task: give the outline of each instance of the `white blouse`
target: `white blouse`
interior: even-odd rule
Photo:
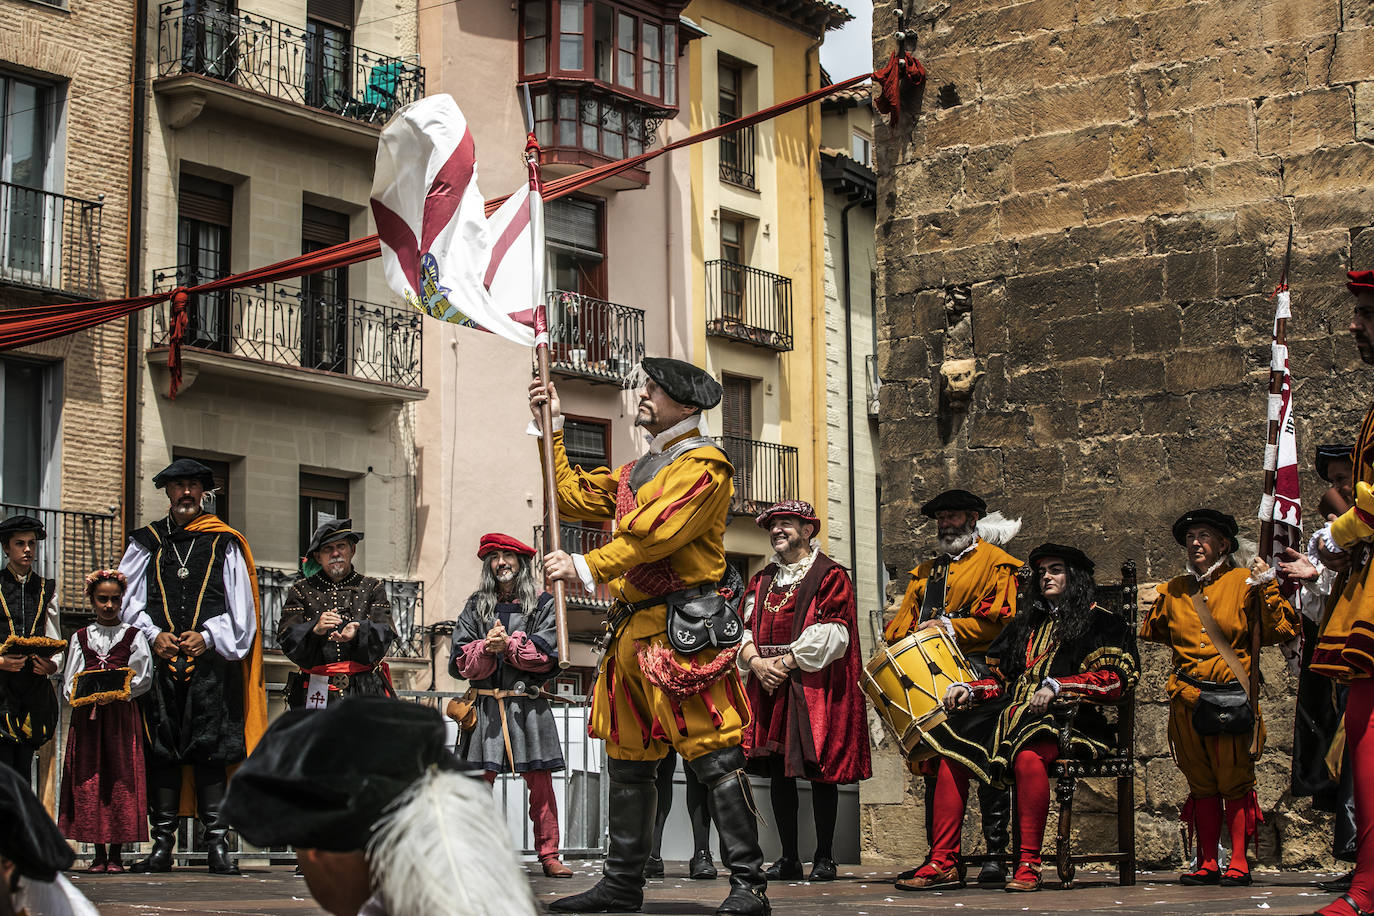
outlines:
[[[140,631],[132,642],[129,665],[133,672],[131,684],[131,698],[145,693],[151,685],[152,657],[149,644],[145,636]],[[84,629],[90,648],[99,656],[106,656],[132,626],[126,623],[109,626],[93,623]],[[70,642],[63,682],[63,696],[69,703],[76,675],[86,669],[85,654],[82,650],[78,635],[74,634]]]

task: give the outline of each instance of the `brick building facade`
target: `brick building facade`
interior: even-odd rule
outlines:
[[[1314,507],[1321,488],[1310,461],[1316,442],[1351,440],[1374,385],[1343,329],[1350,305],[1341,285],[1346,268],[1374,266],[1374,146],[1374,5],[1333,0],[1161,2],[1146,0],[972,0],[954,5],[913,1],[875,4],[875,56],[886,60],[900,28],[930,73],[916,112],[895,129],[877,129],[882,478],[885,562],[903,572],[921,559],[933,534],[916,507],[947,485],[973,488],[1026,525],[1009,549],[1019,557],[1046,538],[1083,545],[1104,573],[1133,558],[1146,584],[1182,571],[1168,525],[1185,508],[1206,503],[1251,520],[1260,495],[1272,300],[1291,224],[1294,319],[1289,322],[1305,500]],[[1288,867],[1330,862],[1328,820],[1287,794],[1294,682],[1275,652],[1263,665],[1270,748],[1259,767],[1263,862]],[[1137,821],[1142,860],[1177,863],[1182,854],[1176,810],[1187,790],[1168,756],[1163,690],[1168,654],[1145,647],[1138,746]],[[867,854],[876,859],[916,859],[924,850],[920,802],[895,766],[883,766],[882,802],[865,808]],[[1089,835],[1111,820],[1091,813],[1079,821]]]

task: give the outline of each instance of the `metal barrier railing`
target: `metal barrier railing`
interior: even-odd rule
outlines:
[[[714,260],[705,262],[707,303],[707,335],[732,339],[773,350],[788,351],[793,348],[792,317],[792,281],[786,277],[726,260]]]
[[[20,286],[63,292],[83,297],[98,297],[103,198],[93,201],[7,182],[0,182],[0,281]]]
[[[734,467],[734,489],[731,506],[732,514],[756,515],[775,502],[798,498],[798,448],[732,436],[720,436],[717,440]]]
[[[750,189],[755,188],[755,129],[752,125],[721,136],[718,141],[719,145],[720,179]],[[738,116],[727,113],[719,113],[720,124],[735,120]]]
[[[93,570],[117,565],[123,552],[123,545],[116,523],[116,507],[111,507],[106,514],[84,512],[0,502],[0,519],[16,515],[28,515],[42,522],[46,530],[46,539],[39,543],[34,568],[43,577],[56,580],[58,605],[62,612],[88,612],[84,588],[84,577]]]
[[[644,311],[576,293],[556,290],[548,293],[548,321],[552,370],[563,374],[607,382],[628,388],[635,368],[643,358],[645,350],[644,327]]]

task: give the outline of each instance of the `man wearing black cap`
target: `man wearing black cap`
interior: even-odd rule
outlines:
[[[719,447],[706,436],[701,412],[720,403],[722,386],[705,371],[676,359],[646,358],[636,421],[650,436],[648,455],[618,469],[573,469],[567,461],[556,389],[533,382],[530,387],[531,408],[537,420],[546,399],[553,419],[554,474],[562,516],[571,520],[616,521],[615,534],[604,546],[577,556],[558,551],[544,557],[547,577],[591,590],[596,582],[609,583],[613,595],[609,642],[594,690],[590,731],[607,742],[610,807],[609,847],[601,882],[587,892],[551,904],[559,912],[615,912],[639,910],[655,821],[657,762],[675,748],[705,786],[732,888],[718,913],[763,914],[768,911],[762,853],[740,745],[749,714],[733,659],[744,629],[722,589],[736,602],[743,585],[737,574],[728,584],[723,539],[733,488],[733,468]],[[668,634],[668,608],[690,604],[712,620],[716,640],[688,656],[674,649]],[[675,630],[674,642],[689,645]]]
[[[1188,783],[1190,796],[1181,813],[1197,837],[1197,868],[1181,876],[1182,884],[1242,886],[1252,883],[1246,850],[1262,817],[1255,794],[1255,760],[1264,743],[1264,723],[1257,716],[1247,729],[1250,667],[1259,662],[1251,657],[1252,609],[1258,609],[1261,645],[1274,645],[1292,640],[1299,632],[1298,615],[1279,591],[1276,579],[1263,559],[1256,557],[1249,570],[1233,565],[1232,556],[1238,547],[1238,527],[1234,517],[1207,507],[1186,512],[1173,524],[1173,537],[1185,550],[1186,572],[1159,587],[1158,596],[1141,626],[1140,637],[1172,647],[1173,671],[1166,686],[1170,698],[1169,739],[1175,760]],[[1218,861],[1218,845],[1224,819],[1231,839],[1231,857],[1224,875]]]
[[[921,507],[921,514],[937,522],[936,556],[911,571],[911,579],[898,612],[885,629],[884,637],[890,645],[905,638],[918,628],[941,626],[956,642],[980,678],[988,674],[983,654],[1016,613],[1016,572],[1023,564],[980,533],[980,523],[988,513],[985,500],[966,490],[952,489],[939,494]],[[1010,795],[980,782],[979,799],[984,835],[989,856],[1005,855],[1010,839]],[[922,890],[957,883],[946,869],[932,871],[930,861],[920,868],[900,874],[897,885],[904,890]],[[1000,859],[986,861],[977,879],[980,885],[996,887],[1005,883],[1005,869]],[[929,772],[925,781],[927,839],[933,841],[934,774]],[[998,514],[1000,539],[1005,542],[1019,530],[1019,522],[1005,522]]]
[[[347,518],[327,521],[316,530],[306,551],[308,561],[318,566],[318,571],[292,584],[282,611],[277,636],[282,652],[302,669],[287,676],[287,704],[291,707],[321,708],[344,695],[363,694],[395,696],[383,660],[397,636],[384,582],[360,574],[353,565],[357,544],[365,535]]]
[[[31,782],[33,752],[53,737],[59,723],[59,707],[49,677],[61,668],[63,645],[55,600],[56,583],[33,572],[38,542],[46,538],[45,528],[37,518],[17,514],[0,523],[0,543],[8,560],[0,575],[0,764],[18,772],[27,783]]]
[[[185,766],[194,769],[195,805],[205,828],[209,871],[214,874],[238,874],[228,854],[227,825],[219,813],[225,789],[226,767],[241,762],[267,724],[260,630],[261,617],[252,553],[242,535],[202,508],[203,496],[215,486],[211,470],[196,460],[182,457],[157,474],[152,482],[168,494],[170,513],[133,533],[119,568],[129,583],[120,618],[145,632],[155,655],[152,687],[142,700],[147,743],[151,854],[132,868],[138,873],[170,870]]]
[[[334,916],[532,916],[535,910],[527,881],[518,868],[509,833],[484,782],[459,771],[463,767],[447,749],[442,717],[432,708],[376,696],[347,697],[321,711],[291,710],[273,722],[252,754],[237,771],[224,804],[224,815],[245,838],[259,847],[294,845],[309,889],[318,903]]]

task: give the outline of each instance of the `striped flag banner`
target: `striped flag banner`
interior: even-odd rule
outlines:
[[[1271,373],[1280,376],[1279,393],[1269,395],[1268,415],[1271,426],[1277,423],[1277,435],[1273,443],[1265,447],[1265,471],[1273,473],[1274,489],[1262,498],[1258,516],[1261,522],[1273,522],[1270,543],[1259,545],[1259,554],[1273,566],[1288,546],[1303,552],[1300,489],[1298,473],[1298,460],[1288,348],[1283,341],[1282,327],[1291,316],[1290,293],[1285,284],[1277,292],[1273,335],[1271,345]],[[1296,599],[1296,583],[1283,580],[1284,593]]]
[[[522,187],[487,218],[483,196],[478,189],[475,143],[465,118],[451,95],[439,94],[408,104],[397,113],[381,133],[371,199],[386,279],[390,288],[417,309],[437,319],[483,329],[529,347],[535,344],[536,305],[542,294],[542,263],[535,264],[534,252],[543,250],[542,238],[535,238],[531,220],[530,188]]]

